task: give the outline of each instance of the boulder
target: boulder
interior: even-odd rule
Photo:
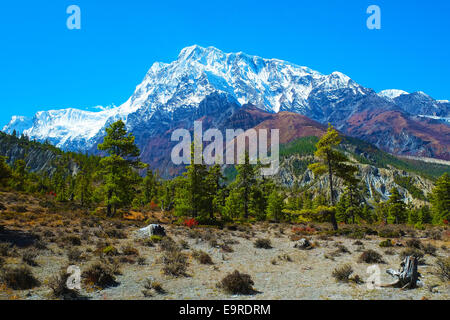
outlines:
[[[137,230],[137,236],[140,237],[149,237],[155,235],[162,236],[166,236],[165,228],[158,224],[151,224],[146,227]]]
[[[299,240],[298,240],[296,244],[295,243],[294,248],[302,249],[303,250],[307,250],[312,249],[312,245],[308,239],[303,238]]]

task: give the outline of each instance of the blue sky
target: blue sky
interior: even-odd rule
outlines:
[[[226,52],[242,51],[268,58],[279,58],[326,73],[341,71],[362,85],[377,90],[396,88],[411,92],[421,90],[438,99],[450,99],[449,81],[450,69],[449,54],[450,50],[450,1],[358,0],[352,1],[324,0],[306,1],[300,0],[254,1],[240,0],[214,1],[92,0],[43,0],[39,1],[3,1],[0,5],[0,103],[1,107],[0,126],[5,125],[14,114],[32,116],[36,111],[57,108],[75,107],[84,109],[98,105],[120,104],[127,100],[154,61],[169,62],[175,60],[181,48],[194,44],[216,47]],[[81,9],[81,30],[68,30],[66,26],[66,7],[76,3]],[[381,30],[368,30],[366,9],[371,3],[381,7]]]

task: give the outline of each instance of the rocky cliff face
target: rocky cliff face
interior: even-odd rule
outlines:
[[[46,172],[51,175],[56,169],[55,163],[61,156],[61,151],[54,148],[50,148],[38,143],[34,143],[1,133],[0,134],[0,155],[6,157],[8,164],[12,166],[16,160],[24,160],[30,172]],[[74,175],[78,172],[79,168],[77,164],[73,161],[69,161],[67,169]]]
[[[391,166],[388,168],[378,168],[374,166],[357,163],[351,163],[358,167],[358,177],[361,182],[361,189],[366,190],[365,197],[367,201],[375,199],[387,200],[390,195],[390,190],[395,186],[400,192],[406,201],[416,206],[424,205],[425,201],[417,198],[406,188],[396,183],[395,177],[410,177],[413,185],[423,191],[426,197],[431,191],[433,187],[433,182],[418,175],[397,169]],[[311,170],[307,169],[307,165],[315,161],[313,156],[306,156],[292,155],[281,160],[279,173],[274,179],[283,185],[292,187],[295,183],[302,187],[309,186],[313,191],[322,192],[329,190],[329,181],[326,175],[316,180]],[[336,179],[334,183],[337,194],[342,194],[345,188],[342,180]]]

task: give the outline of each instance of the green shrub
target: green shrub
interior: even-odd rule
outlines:
[[[150,235],[150,239],[153,243],[157,243],[160,242],[163,238],[161,236],[157,235],[152,235],[151,237]]]
[[[106,247],[102,250],[103,254],[108,255],[106,256],[111,256],[118,255],[118,250],[114,246],[110,245]]]

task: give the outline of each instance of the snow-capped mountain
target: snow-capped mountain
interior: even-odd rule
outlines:
[[[450,102],[447,100],[436,100],[425,93],[421,91],[410,93],[401,90],[392,89],[379,92],[378,95],[392,102],[403,110],[410,114],[445,121],[450,117]]]
[[[201,117],[207,114],[218,120],[232,114],[236,109],[245,104],[251,104],[265,111],[276,113],[282,111],[296,112],[323,123],[331,122],[345,132],[348,119],[362,110],[377,108],[383,110],[400,109],[414,115],[444,116],[448,115],[448,102],[439,102],[421,93],[409,93],[399,90],[386,90],[378,94],[371,89],[365,88],[338,71],[328,74],[322,74],[309,68],[276,59],[267,59],[242,53],[225,53],[213,47],[206,48],[195,45],[183,49],[176,60],[170,63],[155,62],[131,97],[121,106],[96,112],[73,109],[64,109],[38,112],[33,118],[15,117],[2,130],[10,134],[14,130],[41,141],[47,140],[53,144],[67,150],[93,150],[104,134],[104,127],[118,119],[125,120],[128,129],[134,133],[144,152],[149,138],[170,130],[172,124]]]
[[[177,60],[169,64],[157,62],[150,68],[141,84],[137,86],[133,95],[122,105],[113,109],[96,112],[72,109],[40,111],[31,119],[16,116],[2,130],[9,133],[15,130],[37,140],[48,140],[52,143],[65,149],[89,148],[92,144],[93,138],[110,122],[120,118],[126,121],[129,114],[140,110],[140,122],[153,117],[155,111],[163,112],[170,116],[178,109],[196,109],[204,98],[213,93],[224,93],[241,105],[249,102],[265,111],[276,112],[287,110],[305,114],[314,113],[313,118],[326,118],[326,114],[320,110],[312,110],[311,103],[324,98],[320,95],[327,94],[337,104],[342,97],[342,91],[351,96],[364,95],[369,91],[338,71],[326,76],[311,69],[275,59],[266,59],[241,53],[225,53],[213,47],[204,48],[196,45],[182,49]],[[130,129],[135,124],[127,122]]]
[[[384,90],[378,93],[379,96],[393,100],[398,97],[405,94],[410,94],[407,92],[402,90],[394,89],[386,89],[388,90]]]

